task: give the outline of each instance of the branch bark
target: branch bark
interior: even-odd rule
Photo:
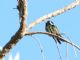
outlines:
[[[16,35],[13,35],[8,43],[4,46],[2,51],[0,53],[0,60],[4,59],[3,58],[13,47],[14,46],[16,45],[18,41],[20,41],[23,36],[25,35],[27,27],[26,24],[26,20],[25,22],[26,18],[26,14],[27,16],[26,9],[26,0],[18,0],[18,5],[19,9],[18,9],[21,22],[20,21],[20,26],[19,30],[14,34]]]
[[[31,28],[45,20],[49,19],[56,16],[61,14],[71,9],[76,7],[76,6],[80,5],[80,0],[78,0],[72,3],[67,6],[66,6],[63,8],[51,13],[47,15],[45,15],[41,17],[35,21],[31,23],[28,27],[28,29],[32,29]]]

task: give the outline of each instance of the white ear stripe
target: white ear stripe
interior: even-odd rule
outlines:
[[[51,25],[55,25],[54,24],[51,20],[50,23]]]

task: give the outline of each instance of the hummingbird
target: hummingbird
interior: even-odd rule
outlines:
[[[60,34],[58,29],[57,26],[56,27],[52,21],[47,21],[46,24],[45,29],[46,31],[57,35],[61,37],[62,37]],[[55,40],[56,44],[58,42],[60,45],[61,43],[61,39],[55,36],[49,35]]]

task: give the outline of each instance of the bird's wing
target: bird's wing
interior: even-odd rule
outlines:
[[[45,28],[47,32],[53,33],[53,27],[51,25],[47,25],[49,26],[45,26],[47,27]],[[57,44],[57,42],[56,37],[52,36],[50,37],[54,37],[53,38]],[[49,34],[49,36],[50,36],[50,35]]]
[[[53,26],[54,29],[53,30],[57,33],[55,34],[60,34],[59,30],[58,30],[57,26]]]
[[[46,30],[47,32],[51,32],[50,27],[50,25],[48,25],[47,27],[46,25]]]

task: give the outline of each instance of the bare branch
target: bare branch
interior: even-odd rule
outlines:
[[[14,45],[16,45],[18,41],[20,41],[23,36],[25,35],[26,31],[26,21],[25,23],[26,17],[26,0],[18,0],[18,7],[19,9],[18,10],[20,14],[20,18],[21,22],[20,21],[20,26],[19,30],[14,34],[16,35],[13,35],[8,43],[4,46],[2,51],[0,53],[0,60],[2,60],[5,55],[12,49]]]
[[[58,37],[60,40],[61,38],[61,41],[65,42],[75,47],[79,50],[80,50],[80,46],[78,46],[75,44],[69,41],[68,40],[61,37],[55,34],[47,32],[28,32],[30,33],[26,33],[25,35],[29,35],[38,34],[45,34],[49,35],[53,36],[51,35]]]
[[[53,17],[61,14],[79,5],[80,5],[80,0],[78,0],[69,5],[64,7],[64,8],[58,10],[49,14],[42,17],[41,17],[35,21],[30,24],[28,28],[28,29],[32,29],[31,28],[45,20]]]

